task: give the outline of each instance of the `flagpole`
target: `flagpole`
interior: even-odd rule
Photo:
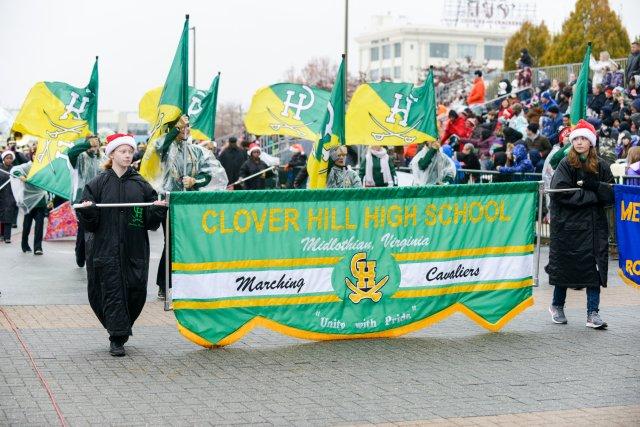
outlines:
[[[194,89],[197,89],[196,78],[196,27],[194,26],[189,28],[191,29],[189,30],[193,30],[193,69],[192,73],[193,85]]]
[[[345,59],[346,59],[348,52],[348,18],[349,0],[345,0],[345,11],[344,34],[344,55]],[[344,71],[346,77],[348,75],[347,71],[347,67],[346,60],[344,66]],[[346,101],[346,87],[347,85],[345,83],[345,103]]]
[[[186,35],[187,39],[185,42],[185,47],[183,48],[187,50],[185,57],[183,56],[184,61],[183,65],[186,69],[183,75],[183,82],[182,89],[183,93],[182,100],[183,104],[181,107],[183,116],[188,114],[188,70],[188,38],[189,32],[187,29]],[[187,175],[187,159],[188,139],[183,142],[183,190],[187,192],[187,187],[184,179]],[[189,14],[186,14],[185,16],[187,28],[188,28]],[[194,86],[195,88],[195,81]]]

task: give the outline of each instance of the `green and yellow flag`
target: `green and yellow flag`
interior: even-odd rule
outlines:
[[[158,101],[149,140],[140,168],[141,175],[150,183],[156,183],[161,174],[161,160],[155,146],[156,141],[169,131],[167,124],[176,120],[188,110],[188,55],[189,19],[188,14],[185,20],[181,36],[170,70]],[[141,102],[140,109],[140,117],[148,116],[148,109],[143,114],[143,107]]]
[[[333,87],[322,127],[324,129],[322,137],[314,144],[313,151],[309,157],[307,164],[307,168],[309,176],[309,188],[313,189],[318,188],[326,188],[326,183],[328,171],[329,150],[339,145],[345,145],[345,96],[346,80],[344,66],[345,58],[343,54],[343,58],[339,68],[335,83]]]
[[[299,84],[281,83],[259,89],[253,97],[249,110],[245,116],[244,120],[247,131],[256,135],[286,135],[316,141],[324,135],[324,121],[330,96],[328,91]]]
[[[416,87],[409,83],[393,83],[389,82],[369,83],[361,85],[357,88],[349,105],[346,116],[346,140],[349,145],[404,145],[437,139],[435,92],[428,79],[422,87]],[[433,78],[430,72],[431,82]]]
[[[208,91],[199,90],[189,86],[189,106],[187,111],[190,118],[191,135],[194,139],[201,140],[213,140],[215,132],[215,122],[217,106],[217,98],[219,79],[219,73],[214,79]],[[145,93],[139,104],[139,117],[144,120],[152,124],[155,123],[161,95],[163,87],[158,87]]]
[[[191,103],[189,107],[189,116],[193,117],[190,122],[191,124],[191,134],[194,139],[203,140],[213,140],[215,133],[215,124],[217,108],[217,101],[220,73],[214,78],[208,91],[207,92],[199,91],[191,98]],[[204,95],[199,99],[198,95]]]
[[[14,122],[12,130],[38,137],[38,147],[26,182],[67,199],[71,199],[72,189],[72,169],[65,152],[76,143],[97,130],[98,83],[98,58],[96,57],[89,83],[86,87],[79,88],[60,82],[38,82],[29,92]]]
[[[589,67],[592,45],[591,47],[591,42],[589,42],[583,59],[578,78],[574,86],[570,110],[570,120],[572,125],[575,125],[581,119],[586,119],[588,88]]]

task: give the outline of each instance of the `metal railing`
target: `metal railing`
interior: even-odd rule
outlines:
[[[540,81],[546,78],[550,80],[556,79],[563,82],[568,83],[568,79],[571,74],[575,74],[576,78],[579,74],[582,63],[574,63],[532,68],[532,86],[535,87],[539,85]],[[492,98],[497,97],[498,81],[506,78],[510,81],[514,81],[519,70],[512,70],[503,73],[487,86],[486,96]],[[611,59],[619,66],[619,70],[624,72],[627,64],[627,58]],[[590,78],[594,72],[590,70]]]

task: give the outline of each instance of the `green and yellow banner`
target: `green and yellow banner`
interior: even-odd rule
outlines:
[[[288,83],[280,83],[259,89],[254,95],[249,109],[244,118],[245,126],[248,132],[257,135],[286,135],[316,141],[324,136],[325,120],[330,93],[324,90],[304,85]]]
[[[389,82],[371,83],[360,85],[356,90],[349,104],[346,115],[346,140],[348,145],[374,145],[393,146],[432,141],[438,138],[437,123],[437,109],[432,71],[422,87],[416,87],[409,83],[393,83]]]
[[[533,303],[532,292],[535,210],[538,186],[534,181],[476,186],[414,187],[363,189],[232,192],[180,192],[171,194],[171,231],[173,306],[180,332],[191,341],[206,347],[231,344],[257,325],[297,337],[313,340],[398,336],[427,326],[455,312],[462,312],[488,330],[498,330],[517,314]]]
[[[73,183],[71,166],[66,154],[69,148],[97,130],[98,82],[98,60],[96,56],[89,83],[86,87],[76,87],[60,82],[37,82],[27,96],[14,122],[12,129],[21,133],[38,137],[38,147],[26,182],[67,199],[71,199]]]

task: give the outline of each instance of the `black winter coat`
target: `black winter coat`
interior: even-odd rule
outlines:
[[[608,244],[609,232],[604,207],[612,204],[614,200],[613,189],[608,183],[613,183],[613,176],[607,164],[602,159],[598,159],[598,178],[600,184],[597,192],[582,189],[575,192],[551,193],[550,218],[551,230],[549,264],[545,267],[551,285],[565,287],[588,287],[607,286],[608,259]],[[558,165],[551,182],[551,189],[578,188],[577,181],[584,180],[588,176],[583,169],[572,168],[566,156]]]
[[[90,208],[78,209],[79,218],[86,231],[90,232],[87,242],[87,269],[89,302],[94,312],[111,337],[131,335],[132,325],[141,312],[146,299],[149,258],[149,243],[147,231],[157,229],[166,215],[166,208],[161,206],[152,206],[141,208]],[[130,168],[119,178],[112,169],[106,170],[87,183],[84,189],[82,200],[98,203],[118,203],[151,202],[157,200],[157,193],[134,169]]]
[[[254,161],[251,157],[240,167],[240,178],[248,177],[268,168],[268,166],[262,160]],[[248,180],[243,182],[244,189],[249,190],[260,190],[265,189],[265,178],[270,177],[274,175],[272,169],[264,174],[266,176],[258,175]]]
[[[8,173],[0,172],[0,186],[5,185],[0,191],[0,222],[7,223],[12,223],[15,219],[18,209],[15,201],[10,183],[3,185],[11,179],[8,174],[13,166],[7,167],[2,163],[0,163],[0,168]]]
[[[220,155],[218,159],[225,170],[230,184],[236,182],[239,178],[240,168],[247,159],[247,153],[244,149],[234,145],[226,148]]]

